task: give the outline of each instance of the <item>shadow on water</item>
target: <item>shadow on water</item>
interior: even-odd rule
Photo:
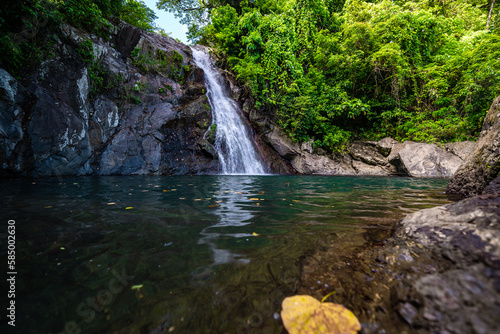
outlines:
[[[282,298],[300,292],[322,297],[333,290],[347,289],[345,263],[363,248],[375,247],[386,239],[395,221],[407,213],[448,202],[443,193],[447,181],[398,178],[299,177],[272,176],[197,176],[193,177],[101,177],[3,181],[0,193],[4,201],[3,219],[16,219],[18,277],[16,298],[19,329],[26,333],[68,333],[77,329],[84,333],[176,333],[282,333],[283,329],[279,316]]]

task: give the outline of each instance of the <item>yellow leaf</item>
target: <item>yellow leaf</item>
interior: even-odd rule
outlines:
[[[289,334],[321,334],[325,333],[334,334],[355,334],[361,329],[361,325],[355,315],[350,311],[341,305],[330,303],[321,303],[313,297],[305,295],[298,295],[283,299],[281,315],[283,323]]]
[[[257,201],[260,199],[256,198],[251,198],[248,200]]]
[[[130,288],[133,290],[137,290],[143,287],[143,284],[139,284],[141,285],[134,285]]]
[[[258,236],[260,235],[255,232],[253,232],[252,235],[254,236]]]
[[[124,209],[128,210],[133,209],[133,207],[127,207]]]

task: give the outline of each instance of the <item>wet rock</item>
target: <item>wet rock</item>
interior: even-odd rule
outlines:
[[[391,153],[388,157],[389,161],[400,170],[404,171],[408,175],[412,177],[426,177],[451,178],[462,163],[460,158],[433,144],[427,144],[408,141],[401,144],[394,145]]]
[[[392,300],[393,306],[408,323],[424,333],[450,332],[455,333],[491,333],[498,332],[500,328],[495,319],[500,312],[500,291],[494,286],[500,270],[500,197],[495,195],[469,198],[459,202],[439,207],[419,211],[406,217],[399,223],[396,233],[390,241],[393,245],[385,251],[398,259],[393,265],[401,265],[400,254],[411,252],[419,258],[411,270],[403,273],[400,284],[393,285]],[[437,270],[426,273],[422,258],[427,258]]]
[[[497,177],[500,171],[500,97],[497,97],[491,106],[484,121],[482,130],[476,145],[468,157],[452,179],[447,188],[446,192],[450,194],[454,194],[466,197],[482,193],[489,183]]]

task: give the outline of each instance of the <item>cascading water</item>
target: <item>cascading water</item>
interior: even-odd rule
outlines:
[[[249,132],[247,128],[243,122],[239,113],[239,108],[235,101],[232,99],[222,83],[223,79],[210,58],[209,54],[202,50],[192,48],[193,56],[196,64],[204,71],[208,94],[208,99],[212,110],[213,118],[213,122],[216,126],[215,147],[219,156],[223,174],[247,174],[256,175],[265,174],[264,168],[256,152],[254,145],[250,139]]]

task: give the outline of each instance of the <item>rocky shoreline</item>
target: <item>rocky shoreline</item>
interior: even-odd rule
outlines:
[[[336,289],[335,302],[351,307],[363,323],[362,334],[387,333],[443,333],[466,334],[500,333],[498,318],[500,307],[500,180],[498,174],[500,163],[500,98],[497,98],[490,109],[484,123],[483,130],[477,144],[450,182],[447,191],[450,196],[466,195],[470,197],[443,206],[417,211],[400,220],[389,238],[382,236],[375,241],[366,243],[350,256],[342,256],[342,250],[333,248],[316,254],[303,262],[302,272],[307,273],[310,262],[321,268],[331,261],[348,264],[329,274],[344,278]],[[318,278],[318,273],[303,274],[303,290]],[[485,160],[489,167],[485,168]]]

